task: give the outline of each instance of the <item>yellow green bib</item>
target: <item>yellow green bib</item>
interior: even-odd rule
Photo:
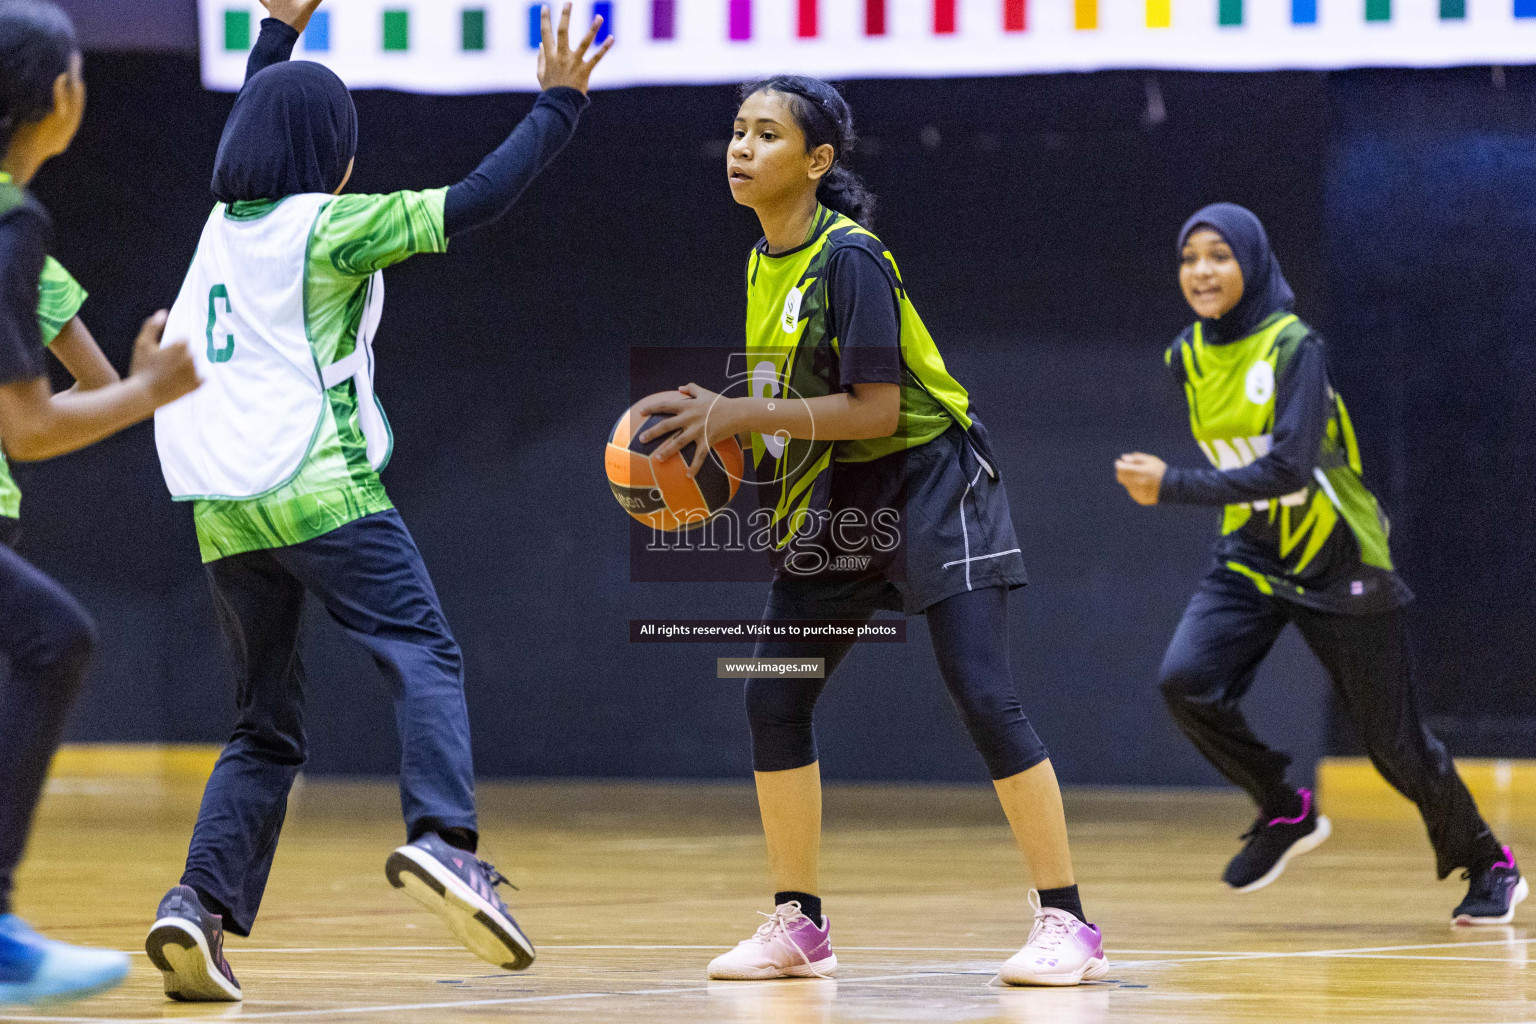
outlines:
[[[895,433],[883,438],[838,442],[753,436],[752,463],[763,490],[765,507],[772,510],[776,545],[781,547],[800,529],[799,518],[811,509],[824,507],[828,468],[835,462],[867,462],[932,441],[956,422],[968,430],[972,424],[967,391],[948,372],[938,348],[909,299],[893,257],[875,235],[846,216],[819,207],[808,243],[782,254],[770,254],[762,242],[749,257],[746,350],[749,391],[755,397],[815,398],[841,390],[838,368],[842,342],[828,313],[828,267],[837,249],[856,245],[875,255],[884,269],[900,311],[900,342],[903,367],[900,423]]]

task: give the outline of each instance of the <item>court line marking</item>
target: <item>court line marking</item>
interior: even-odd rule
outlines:
[[[965,952],[988,953],[1012,953],[1017,951],[1018,947],[999,948],[995,947],[925,947],[903,946],[852,946],[838,945],[838,949],[847,951],[892,952]],[[722,944],[712,945],[640,945],[636,944],[608,945],[541,945],[538,949],[587,950],[708,950],[727,948]]]
[[[356,953],[465,951],[461,945],[435,945],[429,946],[278,947],[245,948],[235,946],[225,947],[229,955],[301,953],[308,954],[333,953]],[[652,951],[656,950],[703,951],[727,948],[725,944],[682,945],[678,944],[541,944],[537,948],[543,950]],[[852,952],[935,952],[1014,953],[1019,947],[927,947],[905,946],[850,946],[838,945],[839,949]],[[1115,952],[1163,955],[1221,955],[1231,951],[1123,949]],[[132,955],[146,955],[142,948],[120,951]]]
[[[706,992],[708,987],[701,983],[686,987],[602,992],[587,992],[379,1006],[355,1006],[305,1010],[240,1013],[241,1019],[309,1018],[335,1014],[384,1013],[613,998],[621,996],[655,996]],[[1111,962],[1112,967],[1128,968],[1195,963],[1293,958],[1371,958],[1371,954],[1387,954],[1425,949],[1526,945],[1536,942],[1536,938],[1419,944],[1395,946],[1277,952],[1242,952],[1169,960]],[[0,1021],[49,1022],[56,1024],[163,1024],[164,1016],[135,1018],[2,1015]],[[975,972],[922,971],[900,974],[838,980],[839,988],[874,983],[954,976],[969,976]],[[945,951],[974,952],[991,951],[977,949],[884,947],[888,951]],[[618,947],[624,949],[655,949],[680,947],[631,945]],[[1502,962],[1494,958],[1467,958],[1487,962]],[[1415,959],[1463,959],[1442,957],[1424,957]],[[431,949],[451,949],[459,947],[425,947]],[[863,947],[872,950],[883,947]],[[852,950],[860,947],[843,947]]]
[[[1371,958],[1371,954],[1389,954],[1428,949],[1485,947],[1490,946],[1529,946],[1536,938],[1448,942],[1380,947],[1366,947],[1326,950],[1318,950],[1229,953],[1211,956],[1184,957],[1173,959],[1138,961],[1120,961],[1126,967],[1173,965],[1187,963],[1206,963],[1222,961],[1259,960],[1289,958]],[[1451,959],[1432,956],[1430,959]],[[1114,963],[1112,949],[1110,962]]]
[[[341,953],[421,952],[452,951],[467,952],[462,945],[443,945],[439,946],[367,946],[345,947],[287,947],[249,948],[225,947],[225,952],[230,955],[249,954],[304,953],[308,954]],[[129,954],[146,955],[144,949],[124,950]]]
[[[1516,961],[1509,958],[1487,957],[1418,955],[1381,953],[1369,954],[1335,954],[1336,958],[1349,959],[1419,960],[1441,962],[1475,962],[1513,964],[1518,964],[1523,967],[1527,961],[1523,960]]]
[[[585,992],[544,995],[377,1006],[355,1006],[321,1009],[240,1013],[238,1020],[317,1017],[333,1014],[387,1013],[408,1011],[452,1009],[499,1005],[511,1005],[609,998],[624,996],[649,996],[708,993],[707,985],[702,982],[690,986],[639,990],[620,990],[608,992]],[[0,1015],[0,1021],[49,1022],[56,1024],[165,1024],[165,1016],[132,1018]],[[951,972],[916,972],[908,974],[871,977],[836,981],[839,989],[853,985],[923,978],[950,976]]]
[[[1499,939],[1330,950],[1258,951],[1108,948],[1110,955],[1142,955],[1232,959],[1267,958],[1298,956],[1334,956],[1403,952],[1424,949],[1536,944],[1534,937],[1521,939]],[[252,954],[417,952],[464,951],[460,945],[407,946],[289,947],[227,948],[230,955]],[[721,944],[540,944],[540,950],[589,950],[606,951],[709,950],[726,948]],[[847,946],[839,945],[839,949],[851,952],[925,952],[1010,953],[1018,951],[1016,947]],[[143,949],[123,950],[128,954],[145,955]]]

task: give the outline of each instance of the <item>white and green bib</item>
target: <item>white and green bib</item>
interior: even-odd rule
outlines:
[[[260,218],[232,218],[220,204],[211,215],[165,331],[165,340],[188,339],[203,384],[198,390],[155,413],[156,441],[166,482],[175,500],[256,498],[283,487],[298,474],[318,438],[327,408],[326,391],[350,382],[357,388],[359,421],[370,463],[376,470],[386,463],[392,443],[386,419],[373,391],[372,339],[384,309],[382,272],[373,273],[354,349],[347,356],[322,365],[310,335],[306,291],[308,244],[315,223],[335,197],[327,195],[291,196]]]

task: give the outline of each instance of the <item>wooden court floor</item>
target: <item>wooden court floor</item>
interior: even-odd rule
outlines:
[[[1216,880],[1251,812],[1231,795],[1079,790],[1068,797],[1085,905],[1108,937],[1112,980],[1076,990],[1007,990],[990,984],[996,964],[1022,944],[1028,929],[1027,884],[988,788],[845,787],[828,790],[824,888],[841,967],[836,980],[714,984],[703,977],[707,960],[750,932],[769,899],[754,805],[746,787],[701,785],[504,784],[481,787],[486,854],[522,888],[508,899],[541,950],[537,964],[523,975],[503,973],[457,949],[444,928],[384,882],[382,862],[401,834],[395,792],[386,784],[310,782],[297,791],[256,935],[230,941],[229,954],[248,996],[242,1006],[167,1003],[139,945],[160,894],[176,879],[196,807],[196,786],[147,780],[62,779],[53,783],[21,882],[20,911],[53,936],[135,951],[135,972],[122,989],[63,1009],[0,1013],[0,1021],[230,1019],[314,1022],[508,1021],[825,1024],[832,1022],[1003,1022],[1030,1024],[1281,1022],[1288,1024],[1536,1021],[1536,972],[1528,966],[1536,927],[1453,931],[1448,922],[1462,883],[1433,881],[1429,850],[1416,821],[1336,815],[1335,836],[1266,891],[1231,895]],[[1536,865],[1535,817],[1494,823]]]

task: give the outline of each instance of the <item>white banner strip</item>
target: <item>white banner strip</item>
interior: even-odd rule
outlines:
[[[830,78],[979,76],[1129,68],[1215,70],[1330,69],[1366,66],[1420,67],[1536,63],[1536,0],[579,0],[574,19],[584,30],[595,10],[605,13],[619,42],[594,77],[593,88],[735,82],[784,70]],[[385,88],[434,93],[535,91],[536,6],[527,0],[327,0],[294,56],[331,65],[353,88]],[[263,12],[256,0],[199,0],[203,80],[210,89],[237,90]]]

